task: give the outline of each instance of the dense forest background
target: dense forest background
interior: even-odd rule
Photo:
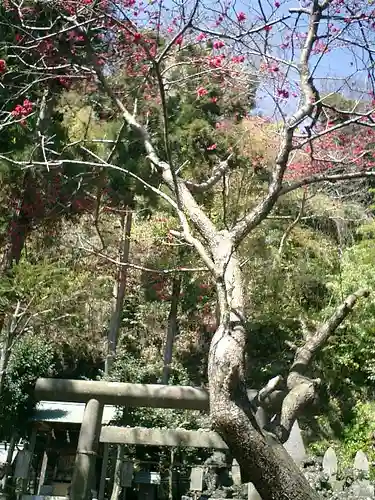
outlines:
[[[37,376],[206,386],[208,349],[216,324],[216,300],[213,280],[192,249],[175,235],[179,223],[167,202],[144,185],[161,187],[142,155],[140,143],[105,97],[96,92],[91,82],[60,79],[19,94],[20,109],[13,111],[14,122],[0,131],[0,241],[2,253],[0,285],[0,322],[3,347],[0,392],[1,439],[8,439],[14,431],[27,433],[27,420],[34,408],[32,393]],[[347,295],[361,287],[375,289],[375,231],[373,187],[368,180],[349,183],[337,182],[298,190],[281,198],[274,211],[245,241],[240,250],[249,307],[248,323],[254,334],[248,348],[249,388],[260,388],[273,376],[286,373],[306,329],[324,320]],[[231,150],[233,167],[213,190],[196,195],[215,223],[224,228],[238,217],[244,207],[257,201],[268,177],[270,160],[275,154],[278,125],[254,114],[257,80],[230,91],[213,79],[205,89],[169,93],[167,97],[172,157],[183,166],[185,178],[205,179],[225,152]],[[317,358],[313,373],[324,381],[320,401],[300,421],[311,450],[318,454],[332,443],[347,460],[361,448],[375,461],[373,404],[375,381],[374,300],[362,300],[344,324],[331,336]],[[150,410],[125,411],[121,421],[134,425],[197,428],[203,423],[196,413]],[[11,110],[13,92],[26,87],[30,75],[21,71],[14,62],[11,71],[2,76],[1,109]],[[37,167],[43,153],[33,150],[41,133],[52,151],[64,145],[70,159],[48,169]],[[111,77],[111,85],[126,98],[136,91],[125,73]],[[141,99],[137,105],[150,121],[161,121],[160,109]],[[121,165],[128,173],[89,162],[95,153]],[[356,127],[346,128],[341,139],[349,144],[359,140]],[[0,40],[15,36],[10,25],[1,24]],[[349,101],[347,96],[336,94],[329,97],[336,107]],[[35,100],[44,112],[32,113]],[[4,155],[11,150],[14,162]],[[160,145],[164,136],[153,138]],[[188,57],[182,49],[178,57]]]

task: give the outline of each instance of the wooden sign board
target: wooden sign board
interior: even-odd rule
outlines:
[[[159,473],[155,472],[144,471],[140,471],[135,474],[134,482],[138,484],[154,484],[158,485],[161,481],[161,477]]]
[[[32,454],[31,455],[31,451],[27,450],[20,450],[17,455],[15,468],[14,477],[18,478],[27,479],[28,475],[31,458]]]

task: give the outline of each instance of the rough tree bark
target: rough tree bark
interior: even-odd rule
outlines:
[[[23,314],[19,313],[20,309],[20,302],[18,301],[14,312],[12,316],[9,315],[9,317],[5,323],[5,328],[3,323],[2,339],[2,343],[0,355],[0,396],[4,389],[6,374],[9,361],[11,353],[12,346],[16,338],[22,334],[23,328],[18,332],[19,321]]]
[[[221,234],[213,250],[213,256],[216,264],[223,269],[224,281],[218,284],[218,292],[221,316],[220,323],[211,344],[209,359],[210,411],[213,428],[223,437],[241,467],[241,474],[243,481],[252,481],[263,500],[318,500],[318,495],[312,489],[291,458],[285,451],[282,445],[275,436],[261,428],[255,418],[255,412],[248,399],[245,383],[245,353],[248,335],[244,326],[244,293],[241,274],[232,239],[229,234]]]

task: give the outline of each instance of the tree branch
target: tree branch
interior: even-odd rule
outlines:
[[[365,297],[366,298],[370,295],[370,291],[367,289],[360,289],[349,296],[339,305],[331,316],[322,324],[317,328],[316,332],[309,336],[303,346],[302,346],[297,350],[293,364],[290,371],[295,371],[299,373],[305,372],[313,357],[322,347],[330,336],[346,318],[350,314],[359,298]]]
[[[300,75],[300,84],[304,98],[304,102],[288,120],[285,127],[283,140],[276,161],[276,165],[272,173],[272,178],[267,195],[254,209],[246,214],[234,227],[231,232],[233,240],[236,246],[248,235],[250,231],[262,222],[272,209],[280,196],[280,192],[284,175],[287,167],[290,154],[293,148],[293,139],[295,130],[307,117],[312,116],[313,111],[316,106],[316,90],[314,86],[312,76],[309,67],[309,61],[317,35],[322,13],[322,8],[319,4],[319,0],[314,0],[311,7],[309,25],[305,42],[301,52],[298,68]]]
[[[332,175],[320,174],[313,175],[309,177],[283,187],[279,192],[279,196],[282,196],[292,191],[302,187],[321,182],[335,182],[343,180],[350,180],[364,178],[370,178],[375,177],[375,170],[373,171],[353,172],[349,173],[337,174]]]
[[[206,192],[217,184],[223,176],[228,170],[230,168],[228,163],[233,154],[231,154],[226,160],[219,163],[218,167],[215,168],[212,175],[205,181],[201,183],[195,183],[191,181],[185,181],[185,185],[187,186],[189,190],[195,193],[199,193]]]
[[[161,174],[164,182],[175,196],[176,200],[180,201],[182,205],[181,209],[175,202],[172,203],[180,220],[184,233],[184,237],[186,241],[194,246],[205,263],[214,276],[218,277],[219,274],[213,261],[201,242],[192,235],[185,212],[188,214],[189,218],[205,240],[209,243],[212,244],[218,232],[215,226],[199,206],[181,178],[176,178],[170,164],[160,159],[151,141],[150,137],[146,128],[137,121],[136,117],[131,114],[121,100],[112,89],[108,83],[100,66],[96,60],[89,40],[84,32],[88,53],[97,76],[104,90],[122,114],[123,118],[142,141],[148,158],[151,162]],[[166,198],[165,193],[160,192],[159,194]]]

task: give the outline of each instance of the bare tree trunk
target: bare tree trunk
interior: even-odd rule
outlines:
[[[179,300],[181,289],[181,277],[176,275],[173,279],[172,294],[166,334],[166,339],[164,351],[164,361],[162,379],[162,383],[166,385],[168,384],[170,372],[170,367],[172,360],[173,347],[175,338],[177,333],[178,325],[178,318],[177,320]]]
[[[253,482],[263,500],[316,500],[320,497],[310,486],[292,459],[275,436],[260,428],[254,416],[254,409],[248,399],[245,382],[245,357],[247,341],[247,334],[244,324],[244,294],[240,269],[233,244],[223,231],[218,237],[212,251],[215,263],[223,271],[224,281],[218,283],[218,291],[220,310],[220,324],[211,343],[209,359],[209,373],[210,411],[213,427],[225,440],[234,456],[240,464],[243,482]]]
[[[1,349],[0,368],[0,395],[2,394],[4,389],[6,372],[10,356],[10,339],[8,334],[6,334],[6,338],[4,339],[3,344]]]
[[[18,323],[20,316],[19,312],[21,304],[20,301],[18,301],[13,314],[11,318],[9,314],[4,326],[3,322],[3,330],[2,335],[3,337],[1,350],[0,355],[0,396],[4,389],[6,374],[11,352],[12,347],[13,343],[17,336],[22,335],[22,329],[18,332]]]
[[[174,448],[171,448],[170,453],[169,475],[169,491],[168,498],[169,500],[173,500],[173,488],[174,470],[175,452]]]
[[[121,222],[121,240],[119,256],[120,265],[119,265],[117,278],[114,287],[114,292],[113,296],[114,302],[112,316],[110,322],[109,330],[107,340],[107,353],[105,367],[105,373],[109,374],[115,358],[118,339],[118,335],[121,323],[121,316],[123,307],[128,271],[128,267],[123,264],[127,264],[129,260],[130,244],[130,239],[132,223],[132,212],[128,207],[126,213],[122,215]]]
[[[116,353],[119,331],[121,323],[121,317],[125,295],[128,268],[125,264],[129,262],[130,244],[130,239],[132,223],[132,212],[128,206],[125,214],[122,215],[121,222],[121,239],[119,257],[120,266],[119,264],[117,279],[114,286],[114,305],[108,335],[107,354],[105,366],[105,373],[108,374],[112,368]],[[117,446],[117,457],[115,467],[113,489],[112,488],[111,500],[118,500],[121,492],[121,476],[123,460],[125,449],[123,445]]]
[[[31,220],[27,220],[22,214],[22,205],[21,210],[13,217],[10,226],[10,234],[4,250],[2,261],[0,265],[0,274],[4,277],[9,274],[14,264],[18,263],[20,259],[22,251],[24,247],[27,235],[31,232]],[[6,312],[0,313],[0,333],[1,337],[0,360],[0,394],[2,394],[4,386],[5,376],[9,360],[12,341],[12,320]],[[21,204],[25,204],[25,197]]]

